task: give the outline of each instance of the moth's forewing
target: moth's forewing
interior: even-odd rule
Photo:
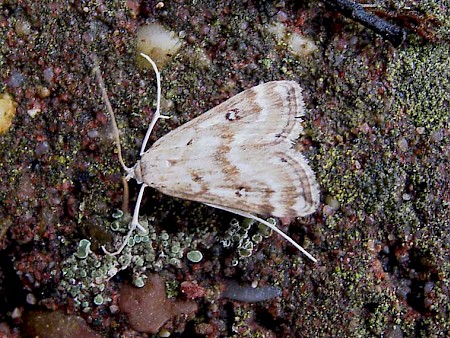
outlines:
[[[148,185],[164,193],[172,196],[249,212],[257,214],[279,217],[289,217],[304,216],[314,212],[319,202],[319,191],[314,174],[303,155],[292,147],[292,142],[298,138],[303,129],[300,122],[305,110],[299,85],[292,81],[274,81],[257,86],[240,93],[191,121],[172,131],[157,141],[142,157],[140,163],[143,181]]]

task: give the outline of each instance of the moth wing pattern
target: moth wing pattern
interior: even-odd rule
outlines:
[[[256,86],[241,92],[196,118],[175,129],[159,139],[143,155],[139,163],[142,179],[148,185],[170,196],[211,204],[262,215],[271,215],[277,217],[293,217],[309,215],[315,211],[319,202],[319,190],[314,174],[303,155],[292,146],[303,130],[301,123],[305,110],[300,87],[295,81],[273,81]]]

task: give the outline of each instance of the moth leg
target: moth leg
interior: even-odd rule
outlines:
[[[104,253],[110,256],[115,256],[120,254],[127,244],[131,236],[136,228],[137,228],[142,232],[146,234],[147,230],[139,224],[139,219],[138,221],[140,207],[144,191],[147,186],[148,185],[142,184],[140,189],[133,214],[133,216],[130,227],[129,231],[126,236],[118,250],[114,252],[110,252],[106,250],[105,246],[102,246],[102,251],[103,249]]]
[[[156,110],[153,116],[150,124],[148,128],[142,144],[140,152],[140,157],[144,154],[148,141],[150,135],[158,119],[166,119],[170,118],[169,116],[165,116],[160,114],[160,110],[161,88],[161,83],[160,74],[154,61],[147,55],[143,53],[139,54],[146,59],[152,66],[156,76],[157,88],[157,103]]]
[[[233,213],[240,216],[253,219],[265,225],[277,233],[294,246],[311,260],[316,263],[318,259],[316,259],[302,247],[291,238],[274,225],[250,213],[243,211],[239,210],[211,204],[205,203],[207,205],[219,209]]]

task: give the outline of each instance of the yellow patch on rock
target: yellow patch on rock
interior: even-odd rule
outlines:
[[[5,134],[9,129],[11,125],[16,112],[17,103],[13,100],[12,96],[7,93],[3,93],[1,94],[0,95],[0,134]]]

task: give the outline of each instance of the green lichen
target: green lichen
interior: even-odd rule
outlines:
[[[257,244],[261,242],[263,238],[267,238],[271,236],[273,230],[253,219],[246,218],[240,223],[237,219],[233,218],[229,223],[229,227],[226,231],[225,235],[221,242],[224,248],[228,248],[235,246],[239,258],[249,258],[253,253]],[[267,221],[275,225],[277,221],[273,218],[268,218]],[[257,226],[255,230],[253,228],[257,223]],[[232,260],[233,264],[238,261]]]
[[[136,233],[118,256],[111,256],[100,253],[94,253],[89,250],[90,242],[86,240],[80,241],[80,247],[76,253],[63,262],[61,286],[76,300],[77,305],[90,307],[92,301],[97,305],[106,304],[110,301],[110,297],[104,293],[106,283],[120,271],[127,269],[132,272],[133,284],[140,287],[145,285],[147,271],[157,272],[169,266],[180,267],[181,259],[188,250],[195,251],[198,242],[202,240],[198,233],[189,234],[181,233],[170,235],[164,230],[158,235],[155,229],[151,224],[151,219],[142,218],[139,222],[149,230],[146,234]],[[128,231],[126,224],[122,223],[117,232],[116,240],[115,244],[118,246]],[[119,219],[114,222],[121,222],[125,219]],[[102,296],[102,303],[98,302]],[[198,237],[195,241],[194,236]]]
[[[112,217],[115,219],[122,219],[124,215],[124,212],[122,210],[118,209],[112,214]]]
[[[139,276],[133,279],[133,285],[134,285],[139,288],[142,288],[145,284],[146,279],[147,279],[145,275],[141,276]]]
[[[184,257],[195,264],[203,260],[203,253],[196,247],[200,242],[206,250],[204,238],[209,237],[208,232],[197,229],[190,234],[182,233],[170,234],[164,229],[158,234],[151,223],[153,218],[140,218],[140,224],[148,230],[145,234],[136,233],[132,236],[123,250],[119,255],[113,256],[92,252],[85,248],[91,246],[86,239],[79,242],[83,250],[79,250],[74,255],[63,262],[61,286],[76,300],[75,304],[79,304],[84,308],[90,308],[92,302],[97,306],[107,304],[111,298],[105,291],[108,280],[115,276],[119,271],[127,269],[132,273],[133,284],[138,287],[143,287],[147,278],[146,273],[151,272],[157,272],[169,267],[180,268]],[[232,219],[230,228],[226,232],[225,238],[221,242],[229,241],[230,245],[234,245],[237,251],[236,265],[239,263],[239,258],[248,258],[254,251],[254,242],[249,237],[249,232],[261,239],[269,234],[265,228],[254,227],[256,221],[245,218],[241,226],[238,220]],[[113,246],[118,247],[128,231],[125,218],[118,218],[114,222],[120,224],[119,228],[115,229],[116,237]],[[90,254],[84,254],[87,250]]]
[[[177,281],[175,280],[166,280],[165,282],[166,290],[166,294],[168,298],[175,298],[178,296],[179,292],[179,285]]]
[[[191,250],[193,251],[189,251],[186,256],[190,262],[196,263],[200,262],[203,258],[203,254],[198,250]]]
[[[86,239],[82,239],[79,243],[77,251],[76,256],[81,259],[85,259],[89,254],[91,251],[90,249],[91,243],[90,241]]]
[[[100,294],[99,294],[95,296],[93,302],[94,300],[94,304],[97,305],[102,305],[104,301],[103,296]]]
[[[394,114],[405,112],[411,119],[415,127],[424,127],[426,133],[430,134],[434,131],[448,125],[449,119],[448,107],[450,106],[450,48],[448,44],[441,44],[431,45],[419,46],[415,45],[398,51],[397,58],[390,64],[389,71],[391,75],[393,84],[393,89],[396,95],[394,103],[389,111]]]
[[[246,241],[242,241],[238,246],[238,253],[240,257],[246,258],[251,256],[253,252],[254,245],[252,241],[250,240],[244,240]]]

